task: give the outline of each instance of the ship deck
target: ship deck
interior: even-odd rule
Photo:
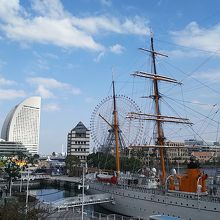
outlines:
[[[160,188],[154,189],[150,189],[143,186],[133,186],[123,185],[115,184],[117,185],[112,184],[112,187],[116,189],[125,189],[138,192],[148,193],[158,195],[165,195],[168,197],[172,197],[186,198],[197,200],[211,202],[220,203],[220,196],[210,195],[209,194],[205,195],[196,193],[188,193],[179,191],[175,191],[171,192],[172,191],[167,191],[164,189]],[[102,183],[98,182],[101,184],[108,185],[108,183]]]

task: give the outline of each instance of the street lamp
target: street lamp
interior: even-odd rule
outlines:
[[[30,175],[30,171],[28,166],[27,168],[28,174],[27,178],[27,182],[26,195],[26,213],[27,215],[28,207],[28,203],[29,189],[29,185]]]
[[[11,177],[10,179],[10,183],[9,194],[10,197],[12,194],[12,186],[13,182]]]
[[[20,190],[18,191],[22,192],[22,175],[21,173],[20,186]]]
[[[85,187],[88,189],[89,186],[87,185],[85,185],[84,174],[85,170],[84,172],[84,167],[83,165],[83,170],[82,175],[83,173],[82,178],[82,185],[78,185],[78,189],[82,188],[82,218],[81,219],[83,220],[84,218],[84,201]]]

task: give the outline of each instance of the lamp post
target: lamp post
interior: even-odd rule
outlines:
[[[84,174],[85,176],[84,171],[85,173],[84,167],[83,165],[83,170],[82,175],[83,173],[82,178],[82,185],[78,185],[78,189],[82,188],[82,218],[81,219],[83,220],[84,218],[84,201],[85,187],[88,189],[88,185],[85,185]]]
[[[20,192],[22,192],[22,174],[21,174],[20,187]]]
[[[82,182],[83,180],[82,191],[82,220],[83,220],[84,214],[84,185],[85,187],[84,180],[84,165],[83,167],[83,178]]]
[[[30,173],[28,172],[30,172],[28,168],[29,168],[28,166],[27,171],[28,171],[27,182],[26,195],[26,213],[27,215],[28,207],[28,203],[29,189],[29,185],[30,175],[29,177]]]
[[[12,178],[10,178],[10,185],[9,192],[9,196],[11,196],[12,192],[12,185],[13,181],[12,183]]]

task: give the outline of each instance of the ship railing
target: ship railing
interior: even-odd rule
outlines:
[[[158,189],[152,188],[148,188],[140,186],[135,186],[121,185],[122,186],[118,186],[123,189],[128,189],[132,191],[141,192],[149,193],[159,195],[163,195],[165,194],[165,190]]]
[[[198,195],[197,193],[193,194],[189,193],[188,195],[188,193],[178,192],[170,192],[166,193],[166,196],[172,197],[176,197],[190,199],[198,200]],[[220,197],[213,196],[207,195],[201,195],[200,193],[199,198],[200,201],[204,201],[211,202],[220,203]]]
[[[183,198],[187,199],[188,198],[196,200],[198,199],[198,195],[196,193],[195,195],[179,192],[166,192],[165,189],[155,189],[153,188],[151,189],[140,186],[136,186],[122,185],[112,185],[113,189],[114,187],[118,189],[119,187],[122,189],[128,189],[132,191],[139,192],[147,193],[155,195],[165,195],[168,197],[176,197]],[[205,196],[200,195],[199,199],[201,200],[199,201],[204,201],[211,202],[220,203],[220,197],[216,196],[204,195]],[[103,183],[103,185],[108,185],[107,183]]]
[[[123,189],[127,189],[138,192],[143,192],[152,194],[157,195],[165,195],[165,193],[167,197],[173,197],[188,198],[197,200],[198,198],[197,194],[193,195],[185,193],[186,194],[184,194],[180,192],[178,193],[179,192],[172,193],[174,192],[165,192],[165,190],[161,189],[150,189],[142,187],[135,186],[131,186],[123,185],[119,187]],[[207,195],[208,196],[204,195],[205,196],[200,196],[200,200],[205,201],[220,203],[220,197],[211,196]]]

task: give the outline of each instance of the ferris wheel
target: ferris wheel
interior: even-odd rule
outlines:
[[[91,119],[90,127],[91,131],[91,136],[96,148],[101,149],[109,148],[110,147],[115,146],[115,135],[113,123],[114,118],[113,113],[114,106],[113,101],[113,97],[109,96],[102,100],[95,108],[92,114]],[[119,136],[119,145],[121,149],[129,146],[130,145],[137,144],[141,142],[142,135],[143,131],[143,122],[140,120],[134,120],[127,117],[129,112],[135,112],[140,113],[141,111],[137,104],[130,98],[126,96],[122,95],[116,95],[115,97],[118,116]]]

